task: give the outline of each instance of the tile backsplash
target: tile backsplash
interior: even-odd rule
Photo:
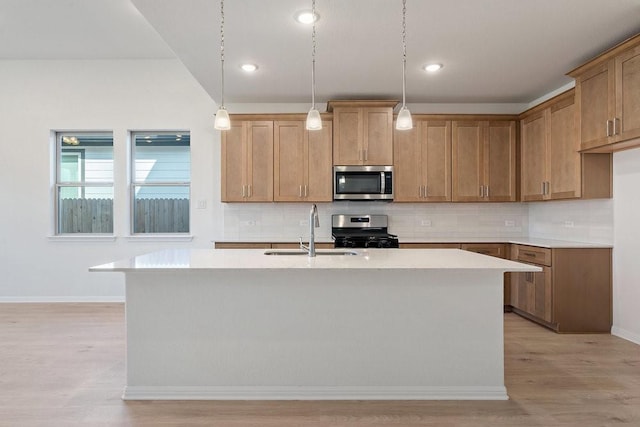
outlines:
[[[522,237],[528,235],[528,208],[526,204],[515,203],[437,204],[414,204],[370,202],[317,203],[320,220],[320,228],[316,230],[317,240],[331,240],[331,214],[385,214],[389,216],[389,232],[399,235],[400,241],[425,238],[486,237]],[[224,204],[224,240],[231,241],[274,240],[288,240],[295,241],[300,237],[306,238],[309,233],[309,215],[310,203],[298,204],[273,203],[271,204]]]
[[[613,226],[614,222],[613,215],[613,199],[593,199],[595,200],[554,201],[529,203],[529,236],[534,237],[595,243],[613,244]]]
[[[609,199],[594,200],[554,201],[531,203],[469,203],[415,204],[372,202],[351,202],[317,203],[321,227],[315,231],[318,241],[329,241],[331,237],[331,214],[385,214],[389,216],[389,231],[399,236],[400,241],[445,238],[491,237],[533,237],[609,244],[613,244],[613,201]],[[223,204],[224,220],[223,241],[255,241],[274,240],[297,241],[300,236],[306,240],[309,233],[309,211],[311,204],[283,203],[228,203]]]

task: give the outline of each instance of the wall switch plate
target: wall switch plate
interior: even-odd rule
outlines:
[[[207,201],[205,200],[198,200],[197,205],[197,209],[206,209],[207,205]]]
[[[511,220],[505,220],[504,222],[504,226],[507,227],[514,227],[515,225],[515,221]]]
[[[308,226],[309,224],[308,220],[300,220],[299,222],[299,226]]]
[[[257,224],[255,220],[248,220],[244,221],[241,221],[241,224],[244,226],[256,226],[256,224]]]
[[[564,227],[569,228],[573,228],[574,226],[574,222],[572,221],[564,221]]]
[[[422,220],[421,222],[421,226],[430,227],[432,226],[432,221],[430,220]]]

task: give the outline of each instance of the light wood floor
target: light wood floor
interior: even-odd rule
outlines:
[[[557,335],[512,314],[505,314],[505,347],[506,383],[511,400],[498,402],[434,401],[258,402],[124,402],[120,398],[125,381],[124,305],[120,304],[0,304],[0,427],[57,426],[263,426],[268,427],[305,426],[432,426],[491,427],[562,426],[640,426],[640,346],[609,335]]]

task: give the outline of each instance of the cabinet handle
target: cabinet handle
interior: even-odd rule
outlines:
[[[546,194],[549,195],[550,193],[550,183],[548,180],[546,183]]]
[[[364,151],[364,160],[367,161],[368,159],[368,151],[366,148]]]
[[[302,185],[300,185],[299,188],[299,197],[302,198]]]
[[[484,186],[482,185],[478,188],[480,188],[480,198],[483,198],[484,196]]]
[[[358,160],[361,161],[363,160],[363,150],[358,150]]]
[[[612,120],[613,124],[613,135],[617,135],[618,133],[618,128],[617,124],[619,119],[617,118],[615,118]]]
[[[541,195],[545,195],[545,182],[543,182],[545,181],[541,182]]]
[[[246,191],[245,187],[247,186],[243,185],[242,186],[242,197],[245,198],[246,196]]]
[[[424,187],[424,198],[427,198],[428,196],[428,187],[426,184]]]
[[[489,186],[485,186],[485,197],[488,198],[489,198]]]
[[[419,185],[419,198],[422,198],[423,197],[423,193],[422,190],[423,186],[421,185]]]
[[[611,128],[610,126],[611,120],[607,120],[606,123],[606,135],[607,137],[611,136]]]
[[[308,195],[308,189],[307,185],[304,185],[304,197],[307,197]]]
[[[536,257],[536,254],[531,252],[522,252],[522,254],[528,257]]]
[[[247,197],[250,198],[251,198],[252,194],[252,185],[248,185],[247,188]]]

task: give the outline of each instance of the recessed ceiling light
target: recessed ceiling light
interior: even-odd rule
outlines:
[[[246,72],[253,72],[257,70],[258,68],[258,66],[254,64],[246,63],[248,64],[242,64],[240,68]]]
[[[424,70],[428,72],[435,72],[440,70],[443,66],[442,64],[429,64],[425,66],[424,65]]]
[[[319,16],[316,12],[315,16],[310,10],[305,10],[303,11],[297,12],[294,16],[296,21],[303,24],[309,25],[319,20]]]

